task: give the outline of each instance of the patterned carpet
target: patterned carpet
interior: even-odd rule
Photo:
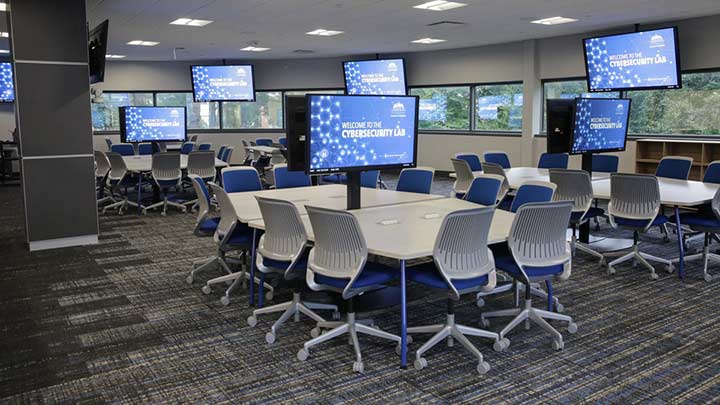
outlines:
[[[3,254],[0,275],[1,330],[0,401],[7,403],[107,402],[150,403],[207,402],[260,403],[281,402],[302,403],[473,403],[678,402],[717,403],[720,399],[720,350],[718,282],[705,283],[698,262],[690,264],[685,282],[659,268],[660,280],[651,283],[646,272],[625,265],[612,278],[581,254],[575,261],[571,279],[556,286],[556,294],[580,328],[575,336],[564,331],[565,350],[553,352],[550,338],[537,327],[513,331],[509,351],[495,354],[489,341],[471,337],[493,368],[483,377],[475,372],[476,360],[459,346],[448,348],[442,344],[427,354],[429,366],[421,371],[400,369],[392,344],[361,336],[366,374],[352,373],[353,352],[344,338],[315,349],[305,363],[294,357],[313,326],[311,322],[287,323],[271,347],[263,339],[275,317],[261,317],[257,328],[250,328],[245,321],[249,314],[246,290],[239,290],[227,308],[218,302],[224,288],[218,285],[208,297],[199,291],[204,280],[221,273],[209,271],[191,286],[185,283],[192,259],[213,253],[213,243],[192,236],[193,216],[172,212],[165,218],[154,212],[145,216],[108,214],[101,217],[100,245],[31,253],[24,248],[24,222],[20,188],[0,188],[0,250]],[[408,309],[410,326],[442,322],[445,298],[421,287],[411,286],[412,299]],[[676,256],[676,243],[665,243],[655,230],[643,238],[645,250],[668,257]],[[477,326],[479,310],[468,296],[456,307],[457,322]],[[395,308],[370,315],[386,330],[398,333],[399,311]],[[509,307],[510,295],[488,298],[486,309]],[[434,191],[447,195],[451,182],[439,178]],[[289,293],[280,289],[274,302],[288,300]],[[411,346],[411,355],[426,338],[418,336]],[[490,328],[498,331],[507,319],[495,321]],[[605,224],[599,233],[611,232]]]

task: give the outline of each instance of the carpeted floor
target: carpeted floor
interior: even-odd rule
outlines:
[[[261,317],[257,327],[250,328],[245,321],[249,314],[246,291],[240,290],[227,308],[218,302],[224,288],[219,286],[207,297],[200,292],[201,283],[220,272],[207,272],[191,286],[185,283],[192,259],[213,253],[213,241],[192,236],[193,217],[189,214],[102,215],[100,245],[31,253],[24,246],[24,222],[20,188],[0,188],[0,319],[0,401],[8,403],[105,402],[162,403],[194,402],[391,403],[471,403],[678,402],[717,403],[720,399],[720,334],[718,330],[720,281],[705,283],[698,262],[689,264],[685,282],[659,268],[660,280],[651,282],[646,272],[626,265],[612,278],[581,254],[575,261],[571,279],[556,286],[556,294],[580,328],[575,336],[564,331],[565,350],[554,352],[549,337],[536,327],[511,333],[511,348],[502,354],[493,352],[490,341],[471,337],[493,368],[483,377],[475,372],[476,360],[459,346],[440,346],[427,354],[429,365],[425,370],[401,370],[392,344],[360,336],[365,362],[365,375],[352,373],[353,353],[344,338],[315,349],[305,363],[296,359],[296,353],[312,327],[312,322],[288,323],[271,347],[263,339],[274,317]],[[440,322],[444,314],[444,297],[411,285],[413,299],[408,308],[410,326]],[[644,249],[670,258],[677,255],[675,242],[664,243],[658,231],[646,235]],[[456,308],[458,322],[476,326],[480,311],[468,296]],[[397,307],[371,315],[382,328],[397,333],[400,314]],[[488,298],[486,309],[509,307],[510,295]],[[433,192],[447,194],[452,183],[440,178]],[[411,347],[411,355],[426,338],[418,335]],[[274,302],[288,300],[288,293],[279,289]],[[491,329],[498,330],[507,319],[493,322]],[[612,232],[605,224],[599,233]]]

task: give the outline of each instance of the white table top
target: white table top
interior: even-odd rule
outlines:
[[[711,202],[720,185],[688,180],[679,180],[659,177],[658,179],[661,198],[661,204],[671,206],[696,206]],[[595,197],[601,199],[610,199],[610,179],[593,182],[593,192]]]
[[[151,171],[152,161],[152,155],[137,155],[133,156],[122,156],[129,171],[134,172],[147,172]],[[181,169],[186,169],[187,167],[188,156],[180,154],[180,161]],[[228,164],[216,158],[215,159],[215,167],[226,167]]]
[[[366,241],[369,253],[400,260],[407,260],[432,256],[436,238],[443,220],[446,215],[452,212],[463,209],[476,208],[477,204],[454,198],[443,198],[400,205],[367,208],[351,211],[357,218]],[[495,210],[489,237],[489,244],[501,243],[507,240],[513,220],[515,214],[501,210]],[[314,240],[314,236],[308,215],[301,216],[310,241]],[[259,229],[264,229],[264,224],[261,218],[250,222],[249,226]],[[384,225],[379,222],[387,220],[398,220],[396,224]],[[438,214],[436,218],[428,219],[423,217],[428,214]]]
[[[511,188],[516,189],[525,182],[530,181],[542,181],[549,182],[549,169],[542,169],[531,167],[514,167],[516,168],[505,169],[506,177]],[[607,179],[610,177],[610,173],[594,172],[592,175],[592,181]],[[477,176],[483,173],[482,171],[474,171],[473,175]],[[456,173],[450,173],[448,177],[456,178]]]
[[[345,209],[347,205],[346,190],[346,185],[322,185],[316,186],[235,193],[228,193],[234,207],[239,221],[245,223],[262,218],[255,196],[260,196],[292,201],[297,207],[300,213],[305,214],[305,205],[309,205],[334,209]],[[420,201],[440,199],[445,198],[439,195],[423,194],[366,188],[361,188],[361,204],[362,208],[403,204]]]
[[[271,154],[275,151],[279,150],[279,148],[270,146],[249,146],[245,147],[249,150],[252,150],[260,152],[264,154]]]

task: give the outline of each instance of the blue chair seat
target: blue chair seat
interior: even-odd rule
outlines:
[[[239,245],[246,246],[252,243],[253,232],[251,228],[244,224],[238,224],[230,237],[226,243],[229,245]]]
[[[694,227],[709,228],[720,229],[720,220],[711,213],[710,214],[698,213],[688,213],[680,215],[681,224],[690,226],[691,227],[696,226]],[[676,218],[674,215],[670,220],[670,222],[676,223]]]
[[[291,262],[289,261],[283,261],[275,260],[263,257],[263,266],[270,267],[280,269],[286,269],[290,266]],[[304,254],[296,264],[293,270],[303,270],[307,268],[308,258],[308,254]]]
[[[326,175],[321,177],[321,181],[328,183],[343,184],[347,183],[347,176],[344,174],[329,174],[331,175]]]
[[[603,209],[599,208],[591,207],[585,216],[585,219],[588,219],[602,216],[605,212]],[[581,217],[582,213],[580,212],[573,212],[571,215],[571,222],[575,223],[579,221]]]
[[[204,220],[199,224],[198,229],[200,231],[204,233],[214,233],[217,228],[220,220],[219,216],[215,218],[209,218]]]
[[[616,224],[629,227],[638,228],[643,228],[647,226],[648,220],[643,220],[633,219],[618,217],[613,217]],[[653,227],[662,225],[670,221],[669,220],[668,217],[664,215],[658,215],[653,221],[651,225]]]
[[[449,287],[445,280],[437,270],[434,263],[430,261],[430,263],[419,265],[408,269],[408,278],[413,281],[433,288],[442,289],[449,289]],[[460,291],[485,285],[488,283],[488,275],[483,275],[485,276],[467,279],[458,279],[450,280],[455,288]]]
[[[495,256],[495,264],[497,269],[504,271],[515,278],[522,278],[522,274],[519,267],[512,256]],[[537,267],[526,267],[525,272],[530,278],[543,277],[561,274],[564,269],[564,265],[553,265],[555,266]]]
[[[157,180],[158,185],[161,187],[172,187],[177,186],[178,182],[179,181],[174,179],[172,180]]]
[[[354,282],[353,287],[356,288],[361,288],[376,285],[381,285],[390,281],[396,278],[399,272],[397,269],[377,263],[372,263],[368,262],[365,266],[359,278]],[[351,281],[347,278],[337,278],[316,274],[315,277],[315,281],[320,284],[323,284],[342,289]]]

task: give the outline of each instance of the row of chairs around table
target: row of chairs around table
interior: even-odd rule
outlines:
[[[211,285],[233,281],[220,302],[229,304],[229,294],[243,282],[249,281],[268,291],[263,298],[272,299],[275,288],[265,282],[265,274],[277,273],[290,282],[293,293],[291,301],[255,310],[248,320],[250,326],[256,326],[261,315],[282,312],[265,337],[269,344],[274,343],[281,328],[288,319],[305,314],[317,323],[311,331],[312,339],[304,343],[298,354],[299,360],[307,360],[311,347],[347,333],[355,349],[354,371],[362,372],[364,368],[357,334],[362,333],[399,343],[401,337],[382,331],[355,316],[354,297],[394,282],[398,270],[368,259],[367,244],[356,218],[349,212],[306,206],[315,237],[313,243],[309,242],[297,207],[289,201],[256,196],[266,228],[259,240],[254,241],[252,229],[238,222],[228,192],[262,190],[259,173],[252,166],[222,169],[223,187],[211,182],[209,186],[197,176],[191,176],[197,194],[202,196],[194,233],[198,236],[213,236],[218,248],[217,254],[206,260],[196,262],[186,282],[192,283],[199,272],[220,267],[228,274],[208,281],[202,289],[205,294],[212,293]],[[445,218],[437,238],[434,261],[409,269],[409,279],[427,287],[444,290],[448,293],[445,324],[408,328],[410,335],[430,333],[435,335],[416,351],[415,368],[422,369],[428,364],[423,354],[446,338],[455,339],[478,359],[477,372],[484,373],[490,369],[481,352],[467,339],[466,334],[492,339],[494,351],[506,350],[509,345],[508,333],[525,320],[535,322],[552,335],[554,348],[558,350],[564,347],[562,335],[544,319],[564,321],[571,334],[578,329],[569,316],[553,311],[555,299],[551,293],[539,294],[550,303],[548,310],[532,308],[530,296],[538,293],[533,283],[544,280],[549,287],[552,278],[566,279],[570,274],[570,252],[565,243],[565,226],[557,226],[570,221],[573,205],[565,201],[553,201],[556,185],[549,183],[531,183],[519,189],[513,209],[516,214],[508,245],[490,251],[487,241],[495,206],[501,195],[502,177],[482,174],[476,179],[467,199],[485,206],[452,213]],[[481,321],[486,325],[490,317],[509,316],[515,317],[500,333],[455,324],[453,305],[463,295],[480,292],[486,297],[496,286],[496,268],[501,269],[526,288],[525,306],[482,314]],[[316,311],[329,310],[338,319],[338,306],[303,301],[303,290],[307,289],[338,293],[345,304],[346,321],[327,321]],[[398,182],[398,190],[430,191],[434,172],[431,168],[403,169]],[[257,267],[261,276],[251,280],[245,266],[236,272],[230,270],[230,252],[240,252],[235,261],[245,263],[253,241],[257,243]],[[211,194],[217,202],[221,217],[211,215]]]

